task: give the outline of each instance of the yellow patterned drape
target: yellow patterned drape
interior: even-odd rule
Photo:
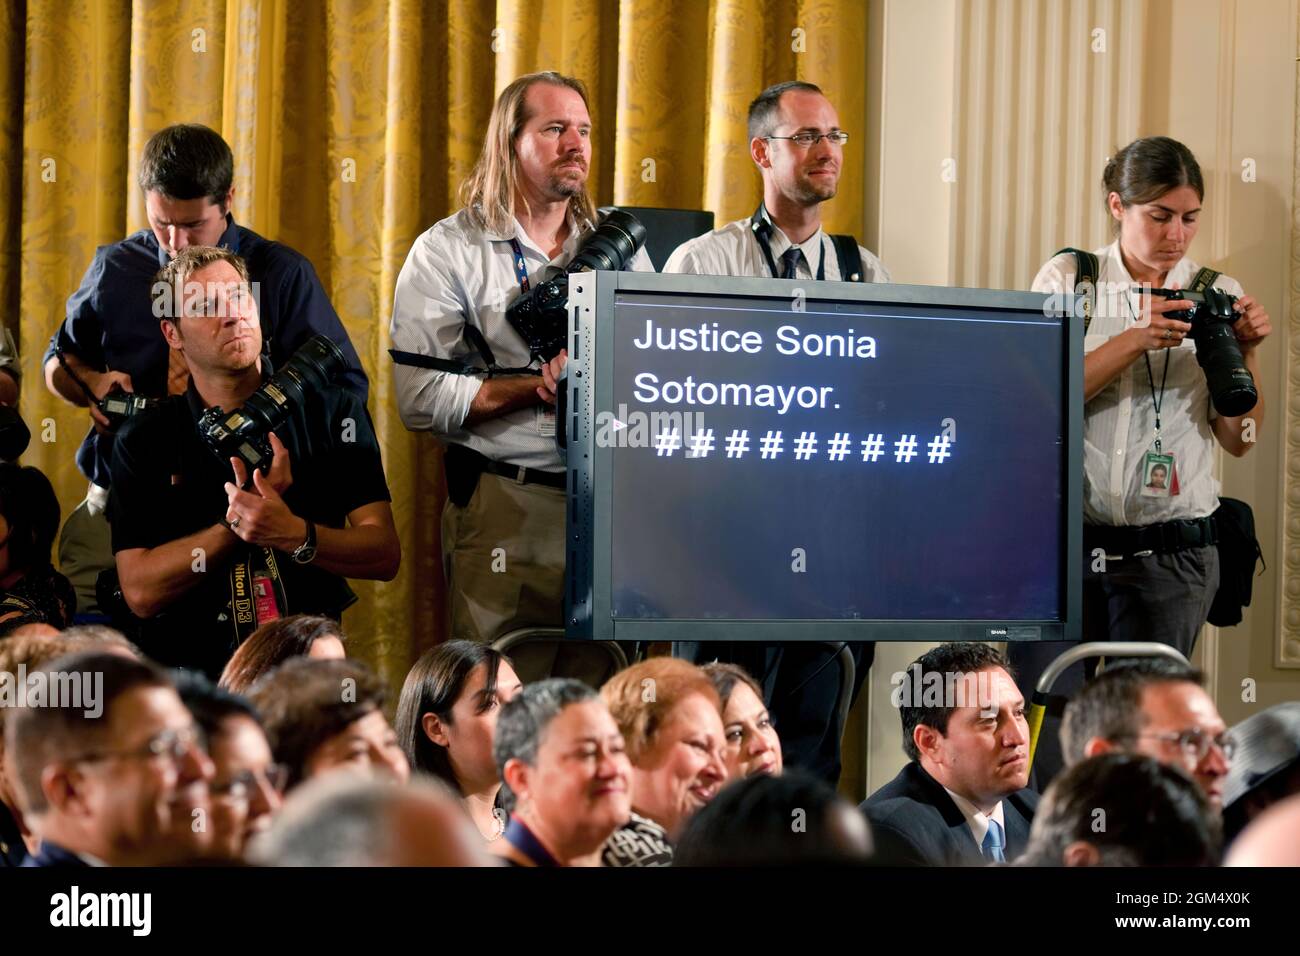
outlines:
[[[86,414],[54,399],[44,388],[39,358],[95,248],[145,225],[143,202],[134,182],[141,145],[159,126],[200,121],[222,131],[236,157],[235,217],[247,226],[295,247],[312,260],[372,379],[371,410],[381,438],[403,549],[402,573],[392,584],[355,584],[362,601],[346,621],[354,651],[398,684],[413,653],[441,638],[443,606],[437,523],[444,493],[438,443],[402,429],[392,393],[387,330],[396,275],[416,235],[455,209],[455,191],[477,156],[492,99],[515,75],[543,68],[576,74],[589,85],[595,130],[592,187],[598,203],[713,209],[720,223],[749,214],[760,196],[744,133],[746,104],[764,85],[793,77],[823,84],[853,134],[839,196],[827,211],[832,229],[862,234],[866,0],[54,0],[0,0],[0,301],[24,355],[23,413],[36,436],[25,460],[49,474],[67,513],[85,492],[72,455],[86,428]]]

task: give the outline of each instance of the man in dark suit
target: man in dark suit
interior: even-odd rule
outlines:
[[[110,653],[84,652],[60,658],[26,678],[50,689],[42,706],[21,706],[9,712],[5,724],[7,758],[13,768],[25,821],[42,841],[39,851],[21,864],[30,867],[165,865],[200,855],[198,835],[205,832],[213,764],[199,747],[195,723],[165,673],[151,664]]]
[[[1027,789],[1029,734],[1024,703],[1003,654],[988,644],[951,642],[930,650],[894,679],[892,699],[902,718],[904,748],[910,760],[895,779],[870,796],[861,808],[871,823],[879,861],[896,865],[978,865],[1011,861],[1025,848],[1039,795]]]

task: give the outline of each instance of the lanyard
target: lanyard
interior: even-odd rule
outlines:
[[[766,260],[773,278],[781,278],[781,272],[777,267],[769,242],[769,237],[773,227],[765,212],[765,207],[761,204],[751,218],[751,228]],[[824,237],[821,246],[821,256],[815,281],[824,281],[826,259],[825,242]]]
[[[546,849],[526,825],[516,816],[512,815],[503,835],[504,839],[526,856],[536,865],[540,867],[553,867],[560,865]]]
[[[1159,395],[1157,395],[1154,384],[1154,379],[1148,352],[1144,350],[1143,355],[1148,376],[1148,380],[1155,412],[1155,430],[1154,449],[1158,455],[1161,451],[1161,441],[1160,437],[1161,421],[1160,415],[1165,389],[1170,361],[1170,349],[1167,345],[1164,349],[1165,359]],[[1126,295],[1126,300],[1131,317],[1133,314],[1131,302]]]
[[[1165,354],[1165,360],[1159,397],[1156,393],[1149,355],[1144,350],[1144,356],[1155,413],[1155,433],[1154,446],[1156,453],[1161,453],[1161,442],[1160,435],[1161,421],[1160,414],[1170,361],[1170,350],[1167,346],[1164,350]]]
[[[526,294],[530,287],[523,250],[516,237],[511,237],[509,241],[513,252],[513,264],[522,295]]]

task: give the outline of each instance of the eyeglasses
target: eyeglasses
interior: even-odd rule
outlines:
[[[115,759],[153,759],[168,757],[175,761],[180,761],[188,752],[201,745],[201,737],[194,728],[190,727],[181,730],[169,729],[156,734],[139,747],[130,750],[94,752],[77,757],[72,762],[77,763],[98,762]]]
[[[839,130],[834,130],[826,133],[819,133],[808,131],[803,131],[790,136],[765,136],[766,140],[788,140],[803,149],[807,149],[818,143],[825,137],[832,145],[842,146],[849,140],[849,133]]]
[[[281,764],[271,764],[262,771],[247,770],[235,775],[227,782],[210,784],[209,790],[213,796],[239,802],[246,802],[254,791],[263,783],[268,787],[278,793],[282,792],[289,775],[289,767]]]
[[[1212,737],[1199,727],[1182,732],[1152,733],[1134,735],[1139,738],[1143,737],[1177,744],[1186,756],[1197,761],[1203,760],[1209,752],[1211,745],[1217,747],[1223,754],[1225,759],[1231,760],[1237,748],[1237,741],[1226,731]]]

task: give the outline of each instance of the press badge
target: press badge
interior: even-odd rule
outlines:
[[[1173,454],[1163,454],[1157,451],[1149,451],[1144,456],[1142,462],[1142,482],[1141,495],[1149,497],[1164,498],[1179,495],[1179,489],[1175,461]]]
[[[276,599],[273,582],[269,575],[264,573],[254,573],[253,578],[253,597],[256,616],[256,622],[258,626],[280,618],[281,614]]]
[[[536,427],[539,435],[553,438],[556,433],[556,412],[554,406],[536,406]]]

